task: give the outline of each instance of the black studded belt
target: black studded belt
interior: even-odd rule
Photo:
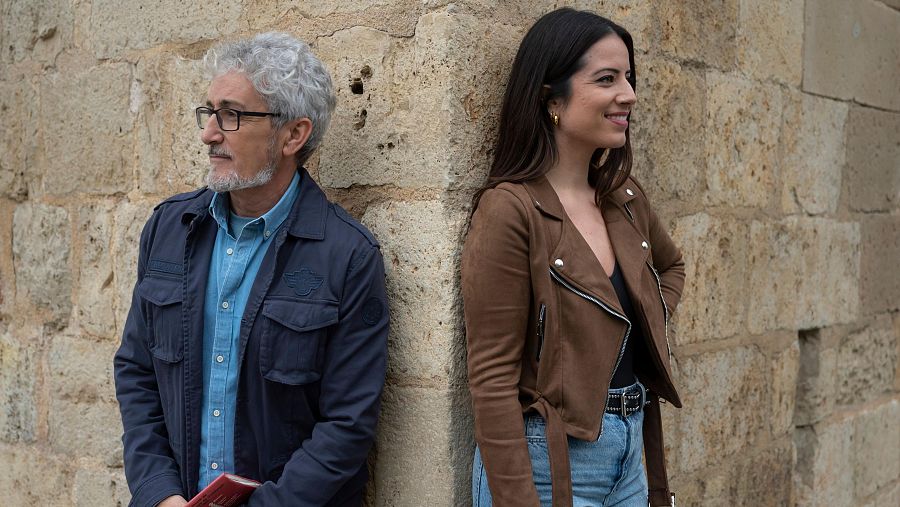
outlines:
[[[642,409],[644,405],[648,403],[646,391],[641,384],[635,384],[622,393],[608,393],[606,412],[613,414],[628,416]]]

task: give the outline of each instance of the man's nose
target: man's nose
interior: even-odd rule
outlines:
[[[217,144],[223,141],[223,134],[217,122],[215,115],[210,115],[201,131],[201,141],[205,144]]]

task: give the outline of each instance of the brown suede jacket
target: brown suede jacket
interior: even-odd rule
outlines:
[[[475,418],[475,436],[480,449],[494,503],[498,506],[539,506],[524,433],[523,412],[534,411],[546,418],[553,484],[553,506],[571,506],[572,500],[566,435],[583,440],[595,440],[600,436],[607,391],[632,326],[642,326],[650,357],[636,358],[635,372],[652,393],[645,414],[644,437],[651,505],[669,505],[658,398],[682,406],[671,376],[668,320],[679,302],[684,282],[684,264],[680,252],[664,229],[639,185],[631,178],[604,199],[601,208],[615,255],[640,322],[628,322],[611,283],[592,251],[568,216],[549,182],[543,177],[521,184],[504,183],[484,193],[474,213],[463,252],[462,280],[468,347],[468,373]]]

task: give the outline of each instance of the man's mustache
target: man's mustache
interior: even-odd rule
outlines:
[[[223,148],[222,147],[210,146],[209,151],[209,156],[220,156],[232,158],[232,154]]]

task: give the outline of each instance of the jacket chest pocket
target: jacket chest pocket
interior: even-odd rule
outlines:
[[[146,305],[150,333],[149,342],[150,350],[155,357],[164,362],[173,363],[181,361],[183,357],[183,336],[182,307],[183,297],[181,280],[148,276],[141,281],[137,292]]]
[[[300,385],[317,381],[321,376],[320,366],[327,337],[328,326],[338,322],[338,303],[329,301],[289,300],[272,300],[264,301],[261,313],[263,314],[260,348],[260,369],[264,379],[288,385]]]

